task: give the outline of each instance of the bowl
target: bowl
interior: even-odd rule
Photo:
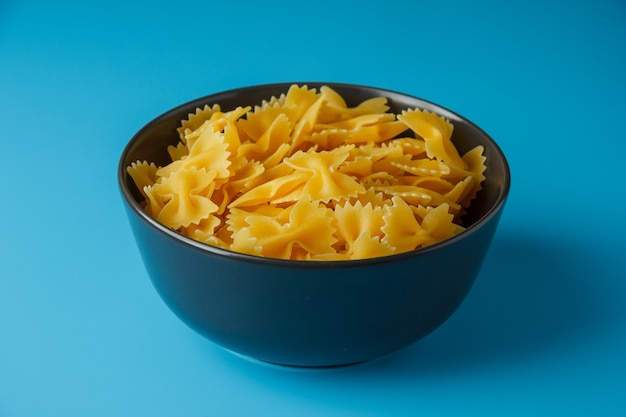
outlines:
[[[292,83],[260,85],[226,91],[200,98],[177,107],[157,117],[137,132],[124,149],[119,162],[118,181],[129,222],[146,269],[155,289],[168,307],[188,326],[218,345],[239,355],[269,363],[295,367],[327,367],[347,365],[371,360],[405,348],[429,334],[449,318],[461,304],[473,285],[495,234],[510,187],[510,171],[504,155],[492,138],[469,120],[441,106],[413,96],[378,88],[346,84],[306,82],[297,84],[316,88],[327,85],[343,96],[351,107],[371,97],[385,96],[393,112],[416,107],[427,109],[447,118],[454,124],[453,141],[461,154],[478,145],[484,146],[487,159],[484,185],[463,219],[466,230],[451,238],[428,247],[385,257],[344,261],[296,261],[266,258],[232,252],[197,242],[161,225],[143,210],[140,204],[142,198],[125,168],[136,160],[147,160],[163,165],[169,162],[166,147],[177,143],[179,123],[197,108],[218,103],[224,112],[240,106],[252,105],[286,92]]]

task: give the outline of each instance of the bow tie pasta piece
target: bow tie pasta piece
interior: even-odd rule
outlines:
[[[325,85],[318,90],[292,84],[287,92],[252,105],[224,112],[218,104],[204,106],[189,114],[177,130],[179,142],[166,148],[172,162],[160,167],[148,161],[133,162],[126,170],[143,196],[142,208],[163,225],[205,244],[252,255],[285,259],[326,261],[371,258],[417,249],[451,237],[463,230],[462,215],[481,189],[485,171],[484,149],[479,146],[460,156],[452,141],[453,126],[447,119],[425,110],[409,109],[397,114],[390,113],[386,97],[374,97],[350,107],[340,94]]]
[[[422,229],[427,232],[432,240],[424,245],[436,243],[454,236],[464,230],[464,228],[455,223],[453,215],[449,213],[445,204],[443,204],[437,207],[429,207],[427,213],[424,217],[421,223]]]
[[[149,163],[146,161],[137,161],[132,163],[127,169],[128,174],[130,175],[138,189],[145,198],[147,198],[146,192],[144,190],[146,186],[151,186],[157,181],[158,177],[157,173],[158,169],[154,163]]]
[[[404,176],[399,179],[398,183],[402,185],[407,185],[419,187],[424,189],[428,189],[436,192],[440,194],[445,194],[450,192],[456,185],[449,181],[441,177],[435,176]]]
[[[358,201],[353,204],[347,201],[342,205],[335,206],[334,213],[337,226],[337,236],[345,243],[347,248],[351,247],[359,236],[365,231],[369,232],[370,236],[382,236],[381,229],[384,224],[382,216],[383,212],[382,206],[372,206],[370,203],[364,206]]]
[[[426,151],[426,145],[424,140],[415,138],[405,137],[403,138],[398,138],[393,140],[394,145],[401,147],[404,153],[413,155],[415,157],[424,154]]]
[[[437,160],[423,159],[412,159],[406,162],[396,161],[392,161],[391,164],[396,167],[411,174],[419,176],[436,176],[441,177],[450,173],[450,169],[449,166]]]
[[[398,116],[398,120],[405,124],[425,141],[426,151],[429,158],[433,158],[464,169],[468,167],[460,156],[456,148],[450,139],[453,131],[453,125],[444,118],[426,110],[413,109],[404,111]]]
[[[463,203],[467,200],[471,192],[473,192],[474,181],[474,177],[468,177],[460,181],[450,190],[441,196],[444,198],[442,199],[448,201],[452,205],[459,208],[454,212],[458,214]]]
[[[306,149],[306,140],[314,131],[320,109],[323,102],[321,96],[317,101],[310,106],[297,123],[295,127],[291,142],[292,152],[301,149]]]
[[[293,85],[286,94],[278,98],[272,98],[269,102],[265,102],[260,106],[256,106],[253,112],[249,113],[246,118],[239,121],[239,126],[253,141],[257,142],[279,115],[285,115],[294,127],[294,133],[290,139],[295,143],[301,143],[300,137],[306,132],[310,130],[315,123],[317,114],[322,103],[320,95],[313,89],[309,89],[305,86],[301,87]]]
[[[364,193],[350,199],[349,200],[350,205],[355,205],[358,201],[362,206],[366,206],[369,204],[373,207],[382,206],[388,203],[389,199],[381,192],[376,191],[371,187],[367,187]]]
[[[252,213],[246,216],[244,221],[248,226],[240,227],[233,233],[233,250],[244,253],[276,258],[291,259],[293,251],[297,248],[302,249],[309,253],[317,255],[335,253],[333,245],[336,241],[334,234],[335,230],[332,226],[333,218],[331,210],[304,197],[295,204],[290,212],[288,222],[283,222],[281,218]]]
[[[239,129],[237,128],[235,120],[230,119],[225,122],[223,131],[224,135],[223,139],[225,144],[227,145],[227,151],[232,155],[237,155],[238,148],[241,146],[242,140]]]
[[[357,238],[351,246],[347,254],[350,259],[363,259],[387,256],[391,255],[395,253],[394,248],[381,241],[380,236],[371,236],[371,232],[368,230],[364,230]]]
[[[463,159],[467,165],[470,173],[473,180],[472,184],[472,188],[462,200],[461,203],[464,207],[469,207],[471,201],[475,198],[477,193],[482,189],[482,183],[486,178],[484,174],[486,167],[486,158],[484,155],[484,146],[477,146],[466,153],[463,157]]]
[[[283,107],[278,103],[271,104],[265,103],[261,106],[256,106],[253,112],[249,112],[246,117],[238,120],[237,123],[237,127],[242,133],[242,137],[248,138],[253,143],[257,142],[276,120],[280,115],[285,116],[289,120],[288,116],[285,112]]]
[[[168,153],[172,161],[178,160],[188,155],[189,151],[187,147],[181,142],[179,142],[176,146],[170,145],[167,148]]]
[[[314,105],[320,101],[320,94],[317,93],[315,89],[310,89],[306,86],[302,86],[292,85],[288,91],[284,98],[284,108],[290,119],[293,123],[298,123]]]
[[[158,170],[157,174],[162,177],[167,177],[173,172],[192,168],[199,169],[212,170],[216,171],[216,178],[223,179],[230,177],[232,172],[228,169],[232,162],[230,159],[231,154],[228,150],[229,145],[226,141],[226,134],[222,131],[209,126],[194,140],[192,145],[188,149],[188,154]]]
[[[384,235],[382,241],[392,247],[398,252],[403,252],[431,245],[440,241],[452,237],[464,229],[453,222],[454,216],[448,212],[448,208],[446,204],[428,210],[421,224],[413,213],[412,207],[399,197],[392,197],[392,205],[387,206],[387,212],[383,217],[386,223],[382,228]]]
[[[406,131],[406,127],[403,123],[393,120],[370,125],[358,126],[352,129],[348,129],[346,143],[356,143],[365,144],[380,143],[389,140]]]
[[[461,205],[451,199],[447,195],[443,195],[430,189],[414,186],[392,185],[388,185],[386,186],[374,186],[375,189],[391,196],[400,197],[408,204],[416,206],[421,205],[436,207],[445,204],[448,211],[454,215],[461,213]]]
[[[382,241],[394,249],[395,252],[406,252],[422,246],[430,240],[429,236],[420,226],[413,213],[412,209],[404,200],[399,197],[393,197],[392,201],[393,205],[387,206],[385,215],[383,217],[385,223],[381,230],[384,234]]]
[[[229,205],[230,209],[239,207],[254,206],[270,202],[275,199],[281,198],[289,194],[295,190],[302,187],[310,177],[310,174],[306,172],[295,172],[289,175],[282,176],[262,184],[250,190],[239,197]]]
[[[256,180],[260,182],[263,180],[258,180],[262,175],[268,172],[260,162],[256,161],[249,161],[244,158],[232,158],[233,164],[231,167],[234,173],[229,177],[227,182],[219,188],[223,189],[231,198],[241,194],[252,187]]]
[[[226,219],[226,223],[228,228],[232,233],[236,233],[243,228],[249,226],[247,221],[250,216],[258,215],[273,219],[280,224],[285,224],[289,222],[290,216],[294,206],[293,205],[283,208],[271,205],[264,204],[259,206],[244,208],[245,209],[235,208],[231,209]]]
[[[292,149],[290,144],[283,143],[270,155],[262,161],[264,168],[270,169],[276,167],[281,164],[281,163],[290,153]]]
[[[376,191],[380,191],[391,197],[395,196],[400,197],[412,205],[436,205],[433,201],[433,193],[429,192],[429,190],[414,186],[394,185],[378,185],[374,184],[373,187]]]
[[[366,100],[352,108],[348,107],[343,97],[332,89],[326,86],[321,86],[320,91],[324,99],[324,105],[320,111],[319,120],[320,123],[332,124],[338,121],[349,119],[368,114],[384,114],[390,109],[387,105],[387,99],[383,97],[377,97]]]
[[[239,188],[238,196],[239,196],[251,190],[256,187],[278,178],[287,176],[293,173],[293,169],[286,164],[282,163],[270,168],[267,168],[262,164],[257,161],[251,161],[248,163],[258,165],[261,172],[260,174],[250,179],[246,183],[242,183]]]
[[[238,119],[246,113],[251,107],[237,107],[237,108],[226,113],[219,111],[214,111],[210,113],[210,117],[202,122],[196,129],[192,129],[188,128],[184,130],[181,142],[190,149],[192,148],[197,138],[207,131],[218,132],[223,131],[227,125]],[[201,118],[203,113],[196,114],[193,120],[195,121],[194,125],[199,124],[202,120]]]
[[[220,108],[219,104],[214,104],[212,107],[207,104],[202,108],[197,108],[195,113],[189,113],[187,119],[181,121],[181,126],[177,130],[177,131],[182,142],[187,145],[186,139],[186,135],[196,130],[207,120],[215,113],[220,112]]]
[[[156,217],[157,221],[172,229],[177,229],[188,226],[192,223],[198,223],[203,219],[209,218],[212,214],[217,211],[218,207],[210,198],[215,186],[214,180],[217,172],[213,170],[179,169],[152,187],[154,193],[160,197],[165,204]]]
[[[382,206],[374,206],[370,203],[364,205],[359,201],[353,204],[347,202],[342,205],[337,205],[334,210],[334,215],[336,220],[337,236],[341,245],[340,252],[346,255],[347,259],[361,259],[381,256],[385,256],[393,254],[393,248],[381,241],[382,235],[382,228],[385,224],[383,218],[384,210]]]
[[[378,160],[374,161],[373,166],[373,173],[385,173],[389,175],[395,183],[397,178],[405,175],[406,171],[398,167],[411,163],[411,155],[404,154],[398,157],[391,155],[386,156]]]
[[[365,177],[382,173],[389,173],[389,165],[384,166],[377,162],[384,160],[393,164],[396,158],[403,158],[407,161],[410,156],[404,156],[401,148],[392,144],[383,144],[379,145],[367,144],[358,146],[352,145],[350,149],[350,156],[339,168],[340,172],[360,177],[362,183]]]
[[[309,144],[311,146],[321,150],[331,150],[346,143],[349,137],[349,131],[345,129],[325,129],[321,131],[313,131],[310,135],[302,136],[300,142]]]
[[[332,151],[312,152],[299,152],[284,161],[288,165],[298,172],[310,173],[310,177],[303,187],[303,193],[310,195],[313,200],[326,203],[352,197],[365,192],[365,188],[354,177],[342,173],[338,171],[339,165],[345,161],[349,156],[349,148],[343,147]]]
[[[181,233],[194,239],[200,242],[224,248],[227,247],[217,239],[215,237],[216,230],[222,223],[219,217],[215,216],[211,216],[200,220],[197,224],[193,223],[181,228]]]
[[[353,130],[367,126],[378,125],[378,124],[391,122],[396,120],[395,114],[384,113],[382,114],[365,114],[356,116],[348,119],[344,119],[327,124],[316,124],[315,128],[318,130],[331,129],[340,129]],[[406,130],[405,126],[402,130]]]
[[[288,143],[290,140],[292,129],[291,123],[285,114],[280,113],[276,116],[272,122],[258,139],[259,140],[242,143],[237,150],[237,155],[245,158],[249,160],[254,160],[263,162],[274,154],[277,150],[282,149],[280,154],[284,155],[289,151],[290,147]],[[276,165],[276,161],[269,164]]]
[[[397,121],[390,121],[392,122],[382,123],[376,126],[368,126],[357,129],[352,137],[352,143],[370,143],[374,142],[376,143],[385,141],[391,139],[405,131],[404,125]],[[375,139],[370,139],[368,135],[372,135]]]

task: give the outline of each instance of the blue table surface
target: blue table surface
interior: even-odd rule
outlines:
[[[127,1],[89,2],[0,0],[0,221],[0,416],[435,416],[626,415],[626,288],[624,198],[626,88],[626,4],[623,0],[494,2],[430,1],[321,1],[313,3],[228,1],[137,2]],[[124,212],[116,181],[117,160],[130,137],[148,121],[171,108],[204,95],[242,86],[285,81],[327,81],[361,84],[405,92],[439,103],[473,120],[495,138],[509,159],[513,180],[510,197],[488,257],[472,291],[458,311],[430,336],[392,355],[358,366],[322,371],[299,371],[261,365],[231,354],[190,330],[171,313],[155,292],[144,269]]]

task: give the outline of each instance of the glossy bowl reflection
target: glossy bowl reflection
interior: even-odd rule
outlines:
[[[166,228],[150,217],[140,206],[141,196],[125,168],[139,159],[164,165],[170,162],[166,147],[179,141],[176,129],[187,115],[206,104],[219,104],[224,112],[239,106],[259,104],[263,100],[286,93],[291,83],[263,85],[228,91],[197,99],[169,111],[150,122],[131,139],[121,156],[118,171],[118,180],[130,224],[150,279],[162,299],[183,322],[215,343],[233,352],[262,361],[289,366],[320,367],[345,365],[370,360],[401,349],[426,336],[452,315],[469,292],[478,274],[495,232],[509,191],[510,175],[507,161],[497,144],[481,129],[461,116],[435,104],[418,98],[387,90],[355,85],[310,82],[297,84],[317,88],[326,84],[344,97],[351,106],[376,96],[387,96],[392,113],[416,106],[433,111],[449,119],[454,125],[453,141],[462,154],[477,145],[484,145],[487,159],[486,180],[464,219],[466,230],[453,238],[426,248],[386,257],[348,261],[294,261],[262,258],[223,250],[202,244]]]

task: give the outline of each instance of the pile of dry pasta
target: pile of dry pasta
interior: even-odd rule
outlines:
[[[447,119],[425,110],[407,109],[398,114],[388,113],[387,99],[379,97],[366,100],[355,107],[348,107],[342,97],[330,87],[313,88],[292,85],[286,93],[256,105],[223,112],[218,104],[198,109],[181,122],[179,144],[168,148],[172,162],[161,168],[147,161],[135,161],[127,170],[144,197],[144,209],[160,223],[200,242],[238,252],[266,257],[300,260],[343,260],[379,257],[427,246],[451,237],[463,230],[460,219],[484,181],[485,159],[482,146],[478,146],[461,156],[451,141],[453,126]]]

